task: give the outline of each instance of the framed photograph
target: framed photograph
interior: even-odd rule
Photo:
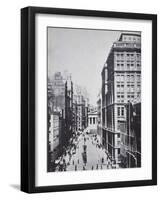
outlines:
[[[21,8],[21,190],[28,193],[92,189],[139,186],[157,185],[157,16],[153,14],[146,14],[83,10],[35,7]]]

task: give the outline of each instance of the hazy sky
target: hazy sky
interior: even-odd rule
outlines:
[[[104,64],[106,60],[110,49],[114,41],[118,40],[120,35],[120,31],[96,30],[80,29],[58,28],[48,28],[48,76],[53,75],[54,73],[59,71],[62,72],[66,70],[72,74],[72,78],[73,82],[81,86],[85,86],[89,94],[91,104],[96,105],[97,98],[99,91],[101,88],[101,72]]]

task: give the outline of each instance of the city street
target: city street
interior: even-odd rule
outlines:
[[[106,152],[104,148],[102,147],[99,136],[94,134],[89,136],[88,132],[85,131],[80,133],[74,138],[73,138],[69,148],[68,147],[65,153],[59,160],[60,160],[58,165],[55,171],[69,171],[86,170],[90,170],[107,169],[111,168],[111,164]]]
[[[68,171],[87,170],[130,168],[141,167],[141,74],[141,32],[114,31],[100,32],[99,38],[94,30],[89,31],[83,30],[68,30],[71,34],[66,35],[66,29],[48,28],[49,40],[49,48],[53,52],[58,48],[60,53],[66,54],[66,64],[62,66],[62,61],[61,56],[57,56],[53,53],[48,57],[49,61],[48,86],[48,133],[47,137],[48,143],[47,172],[60,171]],[[91,55],[92,44],[96,43],[100,44],[104,44],[104,48],[99,48],[99,53],[95,56]],[[85,52],[86,57],[83,60],[79,50],[80,43]],[[108,37],[110,42],[108,48],[112,50],[105,54]],[[103,57],[99,55],[104,55],[104,62],[100,62]],[[80,74],[75,69],[76,64],[79,70]],[[73,54],[77,58],[73,62]],[[87,75],[91,73],[91,80]],[[90,67],[86,68],[90,62]],[[75,34],[75,40],[72,39]],[[51,64],[54,60],[56,63]]]

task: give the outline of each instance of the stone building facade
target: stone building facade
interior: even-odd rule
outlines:
[[[109,157],[112,162],[114,167],[118,167],[121,161],[121,156],[120,145],[121,141],[120,130],[120,122],[125,123],[127,118],[126,113],[126,105],[128,102],[135,103],[140,102],[141,96],[141,37],[140,33],[121,33],[119,40],[113,43],[109,54],[105,64],[102,71],[102,125],[103,143],[106,147],[109,153]]]

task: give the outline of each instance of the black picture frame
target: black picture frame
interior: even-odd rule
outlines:
[[[21,190],[28,193],[49,192],[75,190],[95,189],[112,188],[123,187],[140,186],[157,185],[157,15],[151,14],[129,13],[104,11],[88,10],[63,9],[59,8],[31,7],[21,8]],[[36,187],[35,184],[35,127],[35,95],[36,91],[35,84],[35,37],[35,18],[36,14],[54,14],[76,16],[87,16],[94,17],[126,19],[148,20],[152,20],[152,179],[148,180],[129,181],[98,183],[79,184],[73,185],[48,186]]]

